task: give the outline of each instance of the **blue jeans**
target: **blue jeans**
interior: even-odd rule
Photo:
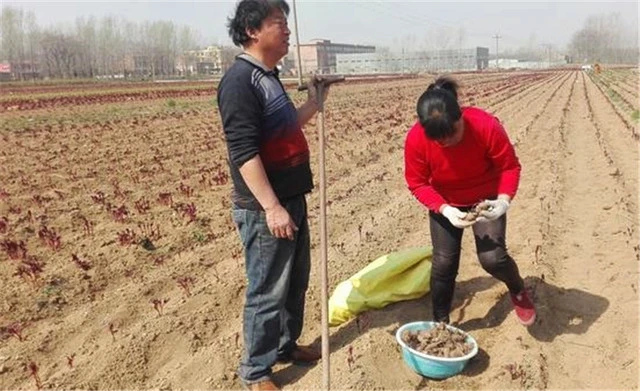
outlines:
[[[303,194],[282,203],[299,229],[294,236],[294,240],[276,238],[269,232],[264,211],[241,209],[234,206],[233,219],[238,228],[241,240],[244,248],[246,273],[248,281],[243,317],[244,352],[239,369],[239,376],[247,385],[268,379],[278,358],[288,356],[295,347],[302,330],[305,296],[309,281],[310,265],[310,242],[306,200]]]

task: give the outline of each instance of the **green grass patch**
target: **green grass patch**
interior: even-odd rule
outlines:
[[[621,97],[617,92],[610,88],[607,88],[607,93],[614,103],[618,103],[622,102],[622,98]]]

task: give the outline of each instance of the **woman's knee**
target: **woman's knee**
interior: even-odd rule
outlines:
[[[479,252],[478,254],[478,258],[482,266],[486,271],[490,272],[501,269],[509,264],[512,260],[507,251],[503,248],[498,247],[489,251]]]
[[[432,258],[431,276],[440,280],[454,280],[457,274],[460,256],[460,252],[444,252],[440,251],[436,252],[434,251]]]

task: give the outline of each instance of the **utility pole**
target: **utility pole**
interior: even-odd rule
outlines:
[[[496,69],[499,69],[498,58],[499,58],[498,43],[499,39],[503,38],[502,37],[499,33],[495,33],[497,34],[492,37],[493,38],[496,40]]]
[[[302,77],[302,65],[300,51],[299,33],[297,16],[296,7],[296,2],[297,1],[293,0],[293,13],[294,19],[295,35],[296,43],[298,72],[298,86],[302,86],[303,82]]]
[[[551,51],[552,45],[547,43],[540,45],[545,48],[545,52],[547,59],[547,64],[546,68],[550,68],[551,66]]]

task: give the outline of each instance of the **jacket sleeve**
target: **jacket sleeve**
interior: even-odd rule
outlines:
[[[251,75],[233,74],[221,81],[218,91],[217,98],[230,160],[235,166],[240,167],[259,153],[263,103],[257,91],[251,84]]]
[[[447,202],[431,185],[431,174],[426,151],[414,127],[408,134],[405,143],[404,157],[405,159],[405,179],[409,189],[415,198],[429,209],[435,212],[439,212],[440,207]]]
[[[501,173],[498,186],[498,194],[508,194],[512,198],[514,198],[518,190],[521,172],[521,166],[519,160],[504,128],[498,119],[494,117],[491,126],[492,128],[489,136],[488,149],[488,156]]]

